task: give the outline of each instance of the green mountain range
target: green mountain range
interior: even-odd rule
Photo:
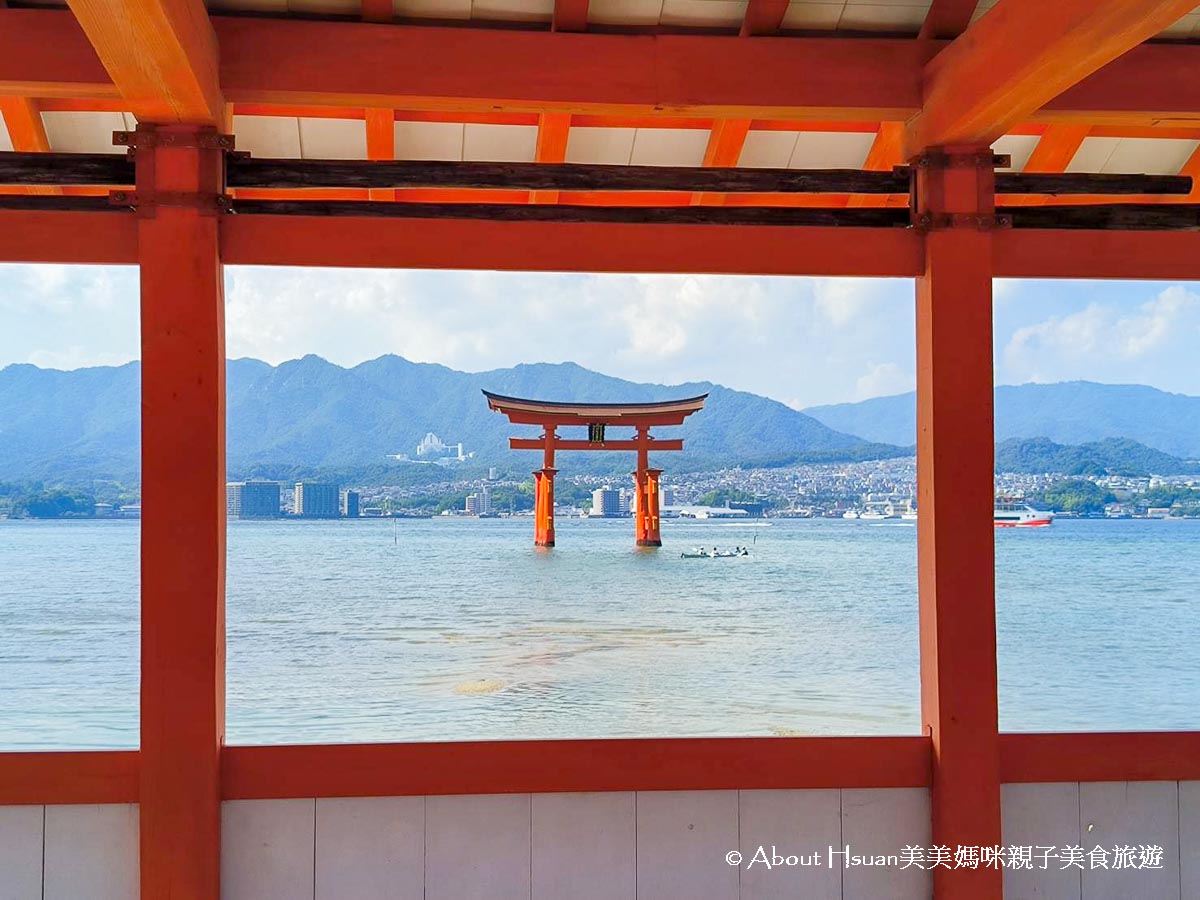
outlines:
[[[538,463],[535,454],[509,452],[506,439],[513,434],[536,434],[536,429],[511,426],[502,415],[489,411],[480,389],[526,397],[596,401],[661,400],[710,393],[706,408],[679,427],[661,433],[685,438],[685,452],[661,457],[657,462],[678,471],[741,465],[782,465],[804,460],[842,460],[905,455],[903,448],[872,445],[863,439],[837,431],[779,402],[706,382],[671,386],[633,383],[587,370],[573,363],[525,365],[479,373],[467,373],[389,355],[346,369],[313,355],[274,366],[249,358],[228,362],[228,470],[231,478],[259,475],[282,477],[303,468],[347,471],[371,470],[373,478],[386,478],[391,455],[414,455],[419,440],[432,431],[447,444],[461,443],[480,466],[498,465],[525,472]],[[96,478],[136,481],[139,454],[140,364],[62,371],[15,364],[0,371],[0,479],[85,481]],[[620,453],[573,454],[560,465],[575,471],[626,471],[631,461]]]
[[[1112,475],[1140,477],[1153,474],[1163,476],[1200,474],[1200,463],[1187,461],[1128,439],[1111,438],[1079,445],[1062,445],[1045,438],[1011,438],[996,445],[995,468],[997,472],[1036,473],[1057,473],[1071,476]]]
[[[1014,438],[1045,438],[1056,443],[1074,445],[1096,442],[1111,438],[1125,438],[1183,459],[1200,459],[1200,397],[1169,393],[1141,385],[1114,385],[1079,381],[1050,384],[1028,384],[995,388],[996,439],[1001,442]],[[867,440],[902,445],[915,444],[915,393],[876,398],[856,403],[808,408],[803,411],[835,430],[855,434]]]

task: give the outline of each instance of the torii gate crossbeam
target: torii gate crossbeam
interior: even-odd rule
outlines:
[[[537,438],[510,438],[510,449],[543,451],[543,467],[533,473],[535,481],[535,546],[554,547],[554,483],[556,450],[633,451],[637,453],[637,467],[634,473],[637,500],[635,518],[637,546],[661,547],[659,496],[660,469],[650,468],[648,457],[650,451],[679,451],[683,449],[682,439],[658,440],[649,435],[650,426],[681,425],[686,417],[703,408],[707,394],[679,400],[635,404],[555,402],[508,397],[484,391],[490,409],[505,414],[513,424],[542,425],[545,434]],[[610,425],[636,428],[636,438],[606,441],[603,429]],[[588,440],[562,439],[556,435],[559,426],[588,426]]]

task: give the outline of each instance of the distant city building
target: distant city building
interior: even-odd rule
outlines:
[[[479,492],[470,494],[466,497],[464,510],[467,515],[482,516],[492,515],[492,502],[490,490],[485,484]]]
[[[662,487],[660,490],[660,507],[674,506],[676,498],[674,488]]]
[[[114,515],[115,509],[113,504],[109,503],[99,502],[94,505],[94,515],[97,517],[110,517]]]
[[[247,519],[274,518],[280,516],[280,486],[278,482],[258,481],[227,483],[227,515],[232,518]]]
[[[590,517],[616,517],[621,515],[621,495],[619,491],[608,486],[592,491],[592,503]]]
[[[307,518],[338,518],[340,487],[336,483],[320,482],[297,482],[295,486],[294,501],[294,511],[297,516]]]
[[[488,479],[493,481],[497,479],[498,476],[496,467],[492,466],[493,467],[489,467],[488,474]]]
[[[342,501],[341,512],[344,517],[351,518],[357,518],[360,514],[360,495],[358,491],[348,490],[343,494]]]

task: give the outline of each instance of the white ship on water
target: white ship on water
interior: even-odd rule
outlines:
[[[994,513],[994,527],[1047,527],[1051,525],[1054,518],[1053,512],[1037,510],[1020,499],[999,497],[995,500]]]

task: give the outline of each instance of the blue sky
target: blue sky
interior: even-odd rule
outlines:
[[[909,281],[693,276],[616,276],[230,268],[227,277],[227,347],[229,356],[253,356],[275,363],[313,352],[346,366],[386,353],[476,371],[524,362],[568,360],[631,380],[668,383],[709,380],[767,395],[799,408],[911,390],[914,382],[913,289]],[[995,302],[995,364],[998,383],[1082,379],[1147,385],[1200,396],[1200,287],[1162,282],[997,282]],[[114,267],[0,266],[0,366],[20,361],[58,368],[122,363],[138,357],[137,271]]]

